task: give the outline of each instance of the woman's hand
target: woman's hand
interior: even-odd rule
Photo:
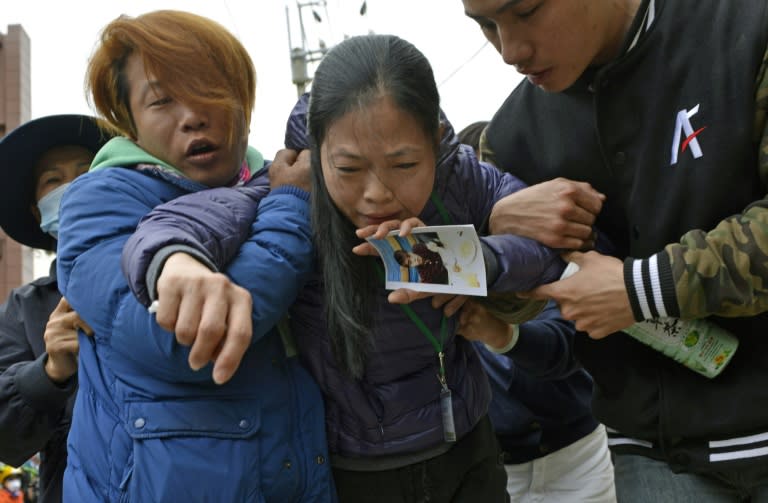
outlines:
[[[401,288],[392,291],[388,296],[388,301],[393,304],[409,304],[417,300],[432,297],[432,306],[436,309],[443,309],[445,316],[450,317],[457,313],[470,297],[463,295],[424,292],[416,291],[405,288]]]
[[[400,230],[398,236],[403,237],[409,235],[414,228],[426,226],[420,219],[413,217],[403,220],[390,220],[377,225],[370,225],[356,230],[356,236],[362,239],[366,239],[370,237],[377,239],[384,239],[391,231]],[[367,242],[367,241],[353,248],[353,253],[362,256],[378,256],[378,253],[374,246]]]
[[[503,348],[509,344],[514,334],[514,326],[499,319],[490,314],[483,306],[472,301],[465,303],[459,317],[458,333],[466,339],[475,341],[479,341],[494,348]]]
[[[436,309],[443,309],[445,315],[450,317],[460,309],[468,297],[463,295],[445,294],[438,294],[426,292],[419,292],[404,288],[391,291],[388,297],[389,302],[395,304],[409,304],[417,300],[432,297],[432,306]],[[378,239],[383,239],[392,231],[399,230],[398,236],[404,237],[410,234],[414,228],[427,226],[419,218],[412,217],[404,220],[390,220],[377,225],[372,225],[361,228],[356,231],[358,237],[364,239],[371,237]],[[379,256],[376,248],[369,243],[365,242],[353,248],[353,253],[363,256]]]

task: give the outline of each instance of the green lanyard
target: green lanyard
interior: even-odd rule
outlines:
[[[405,304],[400,304],[403,310],[422,333],[424,334],[434,347],[439,359],[439,373],[438,378],[442,386],[446,389],[447,383],[445,375],[445,367],[443,347],[447,332],[447,319],[444,313],[441,317],[440,338],[439,342],[421,319],[409,305]]]
[[[445,376],[445,371],[443,346],[447,333],[447,319],[444,314],[441,317],[440,338],[439,342],[431,331],[423,321],[409,305],[405,304],[400,304],[401,308],[416,326],[426,337],[430,342],[434,348],[439,358],[439,371],[438,378],[442,386],[446,389],[447,383]],[[384,272],[380,265],[376,263],[376,267],[382,279],[385,279]]]
[[[438,378],[443,388],[447,390],[447,383],[445,375],[445,356],[443,348],[447,333],[447,319],[444,313],[441,317],[440,340],[438,341],[431,331],[423,321],[409,305],[405,304],[400,304],[401,308],[416,326],[426,337],[430,342],[434,348],[439,358],[439,371]],[[439,196],[433,191],[430,195],[430,199],[436,207],[445,225],[450,225],[452,222],[451,218]],[[384,272],[378,262],[376,265],[380,275],[384,280]]]
[[[433,191],[430,195],[430,199],[436,207],[445,225],[451,225],[453,222],[442,201],[437,194]]]

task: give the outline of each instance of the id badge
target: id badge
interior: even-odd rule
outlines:
[[[454,417],[453,413],[451,391],[446,387],[441,389],[440,398],[444,436],[444,440],[447,442],[456,442],[456,432],[454,424]]]

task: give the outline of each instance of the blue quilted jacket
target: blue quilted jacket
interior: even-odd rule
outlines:
[[[79,387],[68,444],[69,458],[64,481],[65,502],[325,502],[334,500],[323,418],[323,404],[317,385],[295,358],[288,358],[275,325],[295,298],[310,269],[312,254],[306,193],[291,187],[268,193],[266,170],[260,169],[246,187],[208,189],[156,164],[149,156],[125,139],[114,139],[101,150],[90,173],[76,179],[66,193],[61,208],[58,253],[58,273],[61,292],[94,331],[94,337],[80,336]],[[189,349],[176,343],[174,336],[160,328],[130,290],[119,265],[124,246],[142,217],[159,205],[194,191],[204,201],[238,201],[240,206],[229,205],[228,219],[245,224],[251,237],[240,249],[247,260],[234,259],[223,271],[253,294],[253,341],[233,379],[223,385],[213,384],[210,365],[193,372],[187,362]],[[264,161],[250,150],[249,165],[261,168]],[[144,156],[146,165],[135,166]]]

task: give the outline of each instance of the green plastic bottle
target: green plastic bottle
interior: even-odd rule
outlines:
[[[718,326],[703,319],[691,320],[683,320],[675,318],[661,318],[639,322],[623,330],[627,334],[670,357],[694,371],[709,378],[714,378],[726,367],[735,353],[739,343],[738,339],[729,332]]]
[[[733,334],[715,324],[704,319],[690,320],[683,320],[676,318],[661,318],[638,322],[622,331],[643,343],[648,345],[694,371],[709,378],[713,378],[720,374],[735,354],[739,341]],[[569,263],[560,279],[566,278],[578,271],[579,267],[574,263]]]

